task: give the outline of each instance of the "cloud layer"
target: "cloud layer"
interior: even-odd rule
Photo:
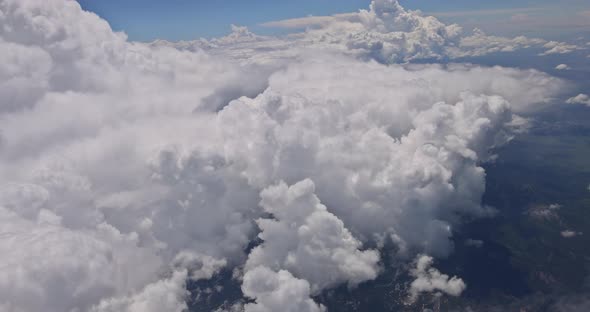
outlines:
[[[249,32],[247,28],[232,26],[232,33],[226,37],[209,40],[202,39],[194,41],[169,42],[161,40],[152,43],[153,46],[172,46],[183,50],[196,51],[201,49],[249,64],[269,64],[296,59],[302,55],[315,54],[319,51],[328,51],[333,54],[347,55],[366,60],[370,59],[387,64],[408,62],[420,60],[444,60],[482,56],[494,53],[511,52],[523,49],[534,49],[541,56],[556,54],[567,54],[588,48],[577,44],[519,36],[511,38],[489,35],[478,29],[468,32],[456,24],[446,25],[433,16],[428,16],[419,11],[406,10],[396,0],[376,0],[371,2],[370,8],[354,13],[339,14],[331,16],[313,16],[265,23],[264,26],[291,29],[295,31],[285,36],[260,36]]]
[[[243,306],[248,311],[321,311],[325,309],[310,298],[323,290],[345,284],[351,287],[375,278],[381,271],[379,247],[393,246],[410,260],[418,252],[440,257],[451,253],[453,229],[462,219],[489,216],[494,210],[480,205],[486,178],[481,163],[493,158],[493,148],[507,142],[524,123],[518,114],[528,114],[551,102],[565,86],[564,82],[537,71],[466,65],[384,65],[380,63],[443,57],[461,39],[459,28],[403,9],[397,2],[375,1],[369,10],[333,18],[288,41],[330,48],[321,53],[252,34],[240,27],[229,37],[203,42],[197,47],[180,49],[157,43],[149,45],[127,41],[125,34],[113,32],[103,19],[82,10],[75,0],[7,0],[0,2],[0,52],[8,61],[0,65],[0,249],[0,309],[13,312],[52,311],[182,311],[186,306],[186,281],[209,279],[225,267],[243,269],[243,294],[254,301]],[[457,296],[464,286],[430,268],[426,257],[416,276],[435,289]],[[257,235],[263,241],[250,252],[248,248]]]

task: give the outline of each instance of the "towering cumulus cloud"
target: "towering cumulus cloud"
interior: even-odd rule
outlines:
[[[382,269],[381,251],[392,246],[406,260],[422,253],[437,257],[452,253],[452,232],[462,219],[488,216],[493,210],[480,204],[485,185],[485,173],[480,164],[493,156],[493,148],[509,140],[527,120],[519,117],[549,103],[566,84],[538,71],[464,65],[386,65],[380,64],[438,55],[460,41],[458,26],[446,26],[435,19],[404,10],[396,1],[374,1],[369,10],[332,18],[303,34],[281,40],[294,42],[294,49],[236,27],[234,37],[209,41],[191,49],[129,42],[124,34],[113,32],[104,20],[81,9],[77,2],[65,0],[0,0],[0,121],[0,298],[0,310],[13,312],[114,311],[183,311],[187,306],[186,281],[208,280],[225,268],[240,273],[245,311],[322,311],[326,309],[312,299],[324,290],[346,284],[349,288],[376,278]],[[430,267],[432,260],[419,260],[411,294],[438,290],[457,296],[465,286]],[[333,47],[313,54],[296,43],[307,41]],[[264,53],[239,53],[253,42],[259,42]],[[206,51],[212,49],[225,52],[214,57]]]
[[[329,51],[330,53],[346,55],[365,60],[369,59],[388,64],[425,60],[436,61],[487,55],[492,53],[511,52],[523,49],[537,49],[540,56],[570,53],[588,48],[569,43],[519,36],[512,38],[488,35],[478,28],[468,32],[456,24],[446,25],[433,16],[427,16],[419,11],[406,10],[395,0],[376,0],[371,2],[369,9],[357,12],[330,16],[312,16],[265,23],[263,26],[293,29],[297,30],[286,37],[262,36],[251,33],[247,28],[232,26],[232,33],[226,37],[209,40],[184,41],[172,43],[164,40],[153,41],[152,46],[172,46],[182,50],[197,51],[203,49],[246,64],[256,63],[263,64],[297,59],[302,55],[315,54],[319,51]]]
[[[261,193],[263,208],[277,219],[259,219],[258,224],[261,229],[260,238],[265,242],[250,253],[246,266],[247,274],[251,274],[249,269],[263,266],[280,269],[285,268],[310,282],[312,291],[317,293],[323,289],[346,282],[353,286],[366,280],[374,279],[377,274],[377,263],[380,257],[376,251],[359,251],[360,244],[344,226],[343,222],[334,215],[328,212],[326,208],[314,194],[314,183],[310,180],[304,180],[290,187],[283,183],[266,189]]]

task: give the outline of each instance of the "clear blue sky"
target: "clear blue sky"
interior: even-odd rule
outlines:
[[[170,40],[187,40],[203,37],[214,37],[228,34],[231,24],[246,26],[259,33],[267,33],[273,31],[258,25],[269,21],[313,15],[327,15],[337,13],[357,11],[368,6],[371,0],[188,0],[78,0],[84,9],[95,12],[108,21],[115,30],[126,32],[132,40],[149,41],[160,38]],[[580,32],[590,30],[571,21],[575,13],[590,9],[590,0],[562,0],[558,2],[547,0],[415,0],[401,0],[402,5],[408,8],[421,10],[427,12],[448,12],[439,17],[444,21],[457,22],[468,27],[480,27],[484,29],[506,33],[517,33],[534,34],[559,28],[559,31]],[[522,21],[510,23],[509,18],[517,14],[530,16],[528,24]]]
[[[269,0],[78,0],[82,7],[97,14],[107,20],[115,30],[124,30],[134,40],[151,40],[157,38],[162,38],[174,40],[218,36],[228,33],[230,24],[242,25],[254,28],[259,24],[267,21],[298,17],[309,15],[327,15],[339,12],[351,12],[368,6],[369,0],[299,0],[291,1]]]

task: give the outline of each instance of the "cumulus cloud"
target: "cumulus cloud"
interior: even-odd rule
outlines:
[[[375,1],[369,10],[342,16],[288,39],[261,37],[237,26],[229,37],[204,41],[181,49],[162,43],[145,44],[131,42],[94,14],[82,11],[77,2],[61,0],[7,0],[0,2],[0,53],[7,60],[0,67],[0,250],[0,308],[9,311],[181,311],[185,308],[186,280],[208,280],[225,267],[244,266],[242,291],[255,302],[244,306],[249,311],[323,311],[310,297],[343,283],[351,287],[378,276],[379,251],[363,247],[393,245],[407,257],[422,252],[441,257],[452,252],[452,231],[463,219],[489,216],[493,210],[480,204],[485,185],[484,162],[493,157],[493,148],[511,139],[522,125],[520,115],[529,114],[551,102],[567,84],[538,71],[467,65],[383,65],[372,60],[392,62],[442,56],[458,37],[459,28],[402,8],[397,2]],[[330,48],[314,54],[294,41]],[[249,247],[258,234],[263,242],[248,255]],[[429,280],[437,276],[426,268],[422,274]]]
[[[65,228],[47,221],[47,216],[52,212],[41,213],[38,221],[25,219],[4,208],[0,208],[0,232],[2,236],[0,246],[0,250],[4,256],[0,268],[0,306],[5,307],[4,311],[70,311],[74,309],[88,310],[92,304],[103,298],[135,290],[155,277],[161,264],[159,259],[148,251],[137,246],[137,238],[132,235],[125,236],[109,228],[99,228],[94,230],[77,231]]]
[[[489,35],[479,29],[474,29],[472,34],[463,36],[460,41],[459,45],[453,46],[447,48],[448,52],[451,57],[458,57],[481,56],[493,53],[504,52],[513,52],[517,50],[541,46],[545,44],[546,40],[535,38],[528,38],[524,36],[519,36],[511,38]]]
[[[197,281],[203,279],[209,279],[226,266],[227,262],[225,259],[218,259],[205,255],[199,254],[189,251],[184,251],[178,253],[173,261],[173,267],[188,269],[190,280]]]
[[[317,294],[322,290],[346,282],[352,287],[364,281],[373,279],[377,276],[378,270],[379,252],[372,250],[360,251],[361,243],[345,228],[343,223],[322,204],[314,193],[315,187],[311,180],[304,180],[289,187],[284,183],[264,189],[261,195],[262,200],[261,205],[275,219],[259,219],[258,224],[261,230],[259,237],[265,242],[252,250],[246,263],[246,271],[261,266],[269,267],[277,271],[285,269],[310,283],[312,293]]]
[[[263,26],[295,29],[296,31],[284,36],[261,36],[253,34],[244,27],[232,26],[232,33],[225,37],[208,40],[200,39],[195,41],[169,42],[159,40],[151,44],[155,46],[172,46],[180,49],[193,51],[201,49],[224,55],[245,64],[274,64],[298,58],[302,54],[312,54],[321,51],[352,56],[364,59],[371,59],[383,63],[409,62],[419,60],[445,60],[466,57],[474,57],[501,52],[511,52],[522,49],[532,48],[545,50],[538,55],[563,54],[584,49],[584,47],[569,43],[519,36],[512,38],[489,35],[477,28],[471,32],[465,31],[457,24],[446,25],[433,16],[424,15],[421,11],[406,10],[396,0],[376,0],[371,2],[369,9],[356,12],[329,16],[312,16],[264,23]]]
[[[584,233],[578,232],[577,232],[569,230],[565,230],[560,233],[562,237],[567,238],[575,237],[576,236],[581,235]]]
[[[570,98],[566,100],[566,103],[571,104],[582,104],[588,106],[590,106],[590,96],[589,96],[586,94],[578,94],[577,96],[573,97]]]
[[[566,64],[560,64],[556,66],[555,69],[558,70],[568,70],[572,68],[570,67]]]
[[[561,54],[567,54],[575,51],[576,50],[581,49],[580,47],[574,44],[569,44],[562,42],[553,41],[549,41],[542,46],[547,49],[549,49],[539,55]]]
[[[186,312],[187,306],[185,301],[188,294],[186,287],[186,280],[187,276],[186,271],[177,271],[169,278],[160,280],[152,284],[147,285],[144,289],[137,293],[127,296],[107,299],[102,301],[97,305],[91,308],[90,312],[158,312],[162,311],[179,312]]]
[[[435,268],[432,267],[433,262],[433,258],[425,255],[419,255],[416,260],[416,267],[410,272],[415,279],[411,284],[410,289],[410,300],[415,300],[421,293],[428,292],[442,292],[452,296],[458,296],[465,290],[466,286],[462,279],[455,276],[451,277],[445,274],[443,274]]]
[[[268,312],[275,311],[298,312],[319,312],[327,310],[321,305],[317,304],[309,297],[311,292],[309,283],[304,280],[298,279],[294,277],[287,271],[282,270],[275,272],[265,267],[258,267],[249,271],[245,274],[242,289],[245,295],[255,299],[256,303],[249,303],[245,305],[245,312]]]

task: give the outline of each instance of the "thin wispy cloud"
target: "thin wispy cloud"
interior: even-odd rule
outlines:
[[[468,10],[462,11],[427,11],[423,14],[438,16],[436,17],[468,17],[481,16],[500,15],[509,16],[519,14],[536,13],[548,10],[548,8],[540,7],[528,7],[524,8],[497,9]]]

